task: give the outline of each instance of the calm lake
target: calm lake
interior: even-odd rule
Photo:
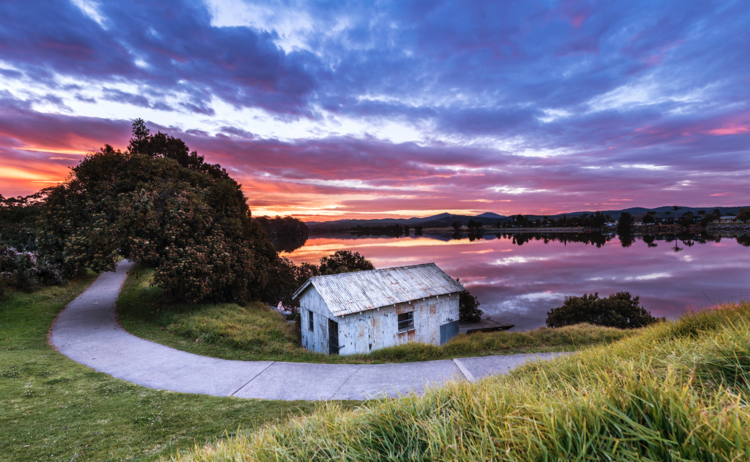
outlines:
[[[303,247],[285,255],[296,262],[317,263],[321,256],[340,250],[356,251],[368,258],[378,268],[434,262],[449,275],[459,279],[478,298],[485,313],[499,320],[515,325],[514,332],[543,327],[547,311],[562,304],[564,297],[596,292],[603,297],[623,290],[641,298],[641,304],[654,315],[675,318],[688,309],[698,310],[722,301],[735,301],[750,298],[750,249],[747,236],[714,238],[702,239],[697,236],[679,239],[660,237],[637,237],[629,247],[624,247],[616,236],[599,237],[595,243],[571,242],[576,236],[556,235],[555,239],[565,239],[566,243],[522,234],[519,238],[487,236],[481,240],[451,239],[451,235],[426,235],[422,237],[357,237],[349,235],[310,236]]]

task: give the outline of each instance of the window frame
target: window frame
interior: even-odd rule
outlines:
[[[310,332],[314,332],[314,313],[310,310],[308,310],[308,328]]]
[[[415,329],[414,324],[414,311],[409,311],[411,312],[401,313],[397,315],[397,328],[399,333],[404,332],[410,331]],[[405,319],[401,320],[402,316],[405,316]],[[406,324],[403,328],[402,326],[405,322]]]

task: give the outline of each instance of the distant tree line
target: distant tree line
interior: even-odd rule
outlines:
[[[662,215],[655,211],[649,211],[645,214],[636,216],[628,212],[622,212],[620,217],[617,221],[611,216],[598,211],[574,216],[563,215],[559,217],[539,216],[518,214],[510,216],[505,220],[488,223],[487,219],[481,220],[470,219],[464,227],[463,221],[455,220],[450,225],[457,234],[466,230],[478,238],[485,229],[490,228],[512,229],[517,228],[557,228],[578,227],[602,231],[607,228],[617,229],[619,233],[626,233],[637,223],[671,225],[677,224],[684,227],[699,224],[704,227],[721,216],[720,209],[715,209],[710,214],[705,210],[699,210],[695,213],[687,211],[679,216],[678,211],[684,209],[679,206],[672,206],[672,210],[664,211]],[[378,235],[395,236],[408,235],[409,225],[405,225],[406,233],[397,229],[400,225],[392,225],[358,226],[350,228],[316,226],[311,229],[311,234],[322,234],[339,233],[349,231],[358,235]],[[740,209],[737,217],[740,222],[746,223],[750,218],[750,208]],[[433,227],[446,226],[433,220]],[[460,235],[456,234],[454,238],[461,239]],[[618,226],[614,228],[616,222]]]
[[[342,234],[350,232],[350,228],[346,227],[331,227],[315,226],[309,228],[309,234],[312,235],[337,234]]]
[[[549,227],[578,227],[601,228],[607,223],[616,221],[611,217],[598,211],[593,214],[585,213],[579,216],[569,217],[565,214],[561,217],[557,218],[546,216],[539,217],[525,216],[521,214],[511,216],[508,222],[499,223],[500,227],[507,228],[526,228]]]
[[[496,237],[510,239],[512,243],[520,246],[531,241],[543,241],[545,244],[549,242],[560,242],[564,244],[571,242],[575,242],[594,245],[600,247],[613,239],[613,236],[599,233],[520,233],[516,234],[508,233],[498,233]]]
[[[723,215],[719,209],[708,212],[703,209],[698,209],[695,214],[689,210],[678,216],[679,212],[684,208],[676,205],[671,208],[673,209],[665,211],[663,218],[657,211],[649,211],[641,217],[636,217],[626,212],[622,213],[618,225],[618,229],[625,231],[635,225],[636,222],[649,226],[658,225],[678,225],[682,227],[687,227],[695,225],[699,225],[705,227],[712,222],[717,220]],[[747,223],[750,218],[750,208],[741,208],[736,216],[738,221],[742,223]],[[624,220],[622,215],[627,215]]]
[[[254,219],[261,227],[265,231],[267,236],[278,252],[291,252],[303,246],[309,235],[309,230],[305,223],[298,219],[290,216],[284,217],[277,216],[272,218],[261,216]]]
[[[394,225],[388,225],[366,226],[358,225],[349,229],[352,234],[359,236],[388,236],[392,237],[409,236],[411,232],[411,228],[408,224],[406,225],[392,224]],[[423,227],[418,225],[419,226],[414,226],[414,232],[415,236],[423,236]]]

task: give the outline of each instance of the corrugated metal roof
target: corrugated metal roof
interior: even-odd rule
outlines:
[[[433,263],[424,264],[312,277],[295,292],[294,299],[303,293],[310,284],[314,286],[333,314],[339,316],[429,297],[459,292],[465,290],[463,286],[444,272]]]

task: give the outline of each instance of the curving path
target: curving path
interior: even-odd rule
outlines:
[[[133,336],[121,327],[116,318],[115,303],[132,264],[126,260],[118,264],[116,272],[103,273],[91,286],[63,310],[50,330],[49,343],[60,352],[71,359],[94,369],[145,387],[181,392],[257,399],[292,400],[365,399],[381,395],[395,396],[412,392],[421,393],[426,387],[452,380],[474,380],[493,374],[503,374],[529,360],[551,358],[557,354],[493,356],[395,364],[369,365],[314,364],[267,361],[239,361],[211,358],[180,351]]]

